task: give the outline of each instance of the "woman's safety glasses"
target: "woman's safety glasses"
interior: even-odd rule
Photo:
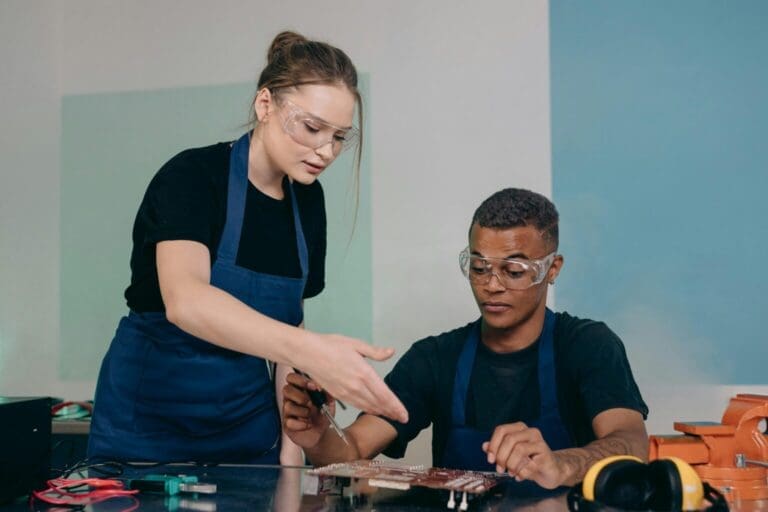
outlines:
[[[494,274],[505,289],[524,290],[540,283],[545,279],[546,275],[557,253],[553,252],[542,258],[537,260],[489,258],[472,255],[467,247],[459,255],[460,268],[465,277],[469,279],[472,284],[486,285]]]
[[[283,122],[283,130],[297,143],[315,150],[330,143],[334,156],[349,148],[355,146],[359,138],[359,132],[357,128],[344,128],[333,125],[303,110],[288,100],[280,99],[279,101]]]

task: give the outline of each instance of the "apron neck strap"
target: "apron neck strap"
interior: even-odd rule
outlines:
[[[556,380],[554,376],[554,334],[555,314],[547,307],[542,331],[538,339],[538,371],[541,407],[541,416],[549,416],[554,408],[554,413],[558,414],[556,390]],[[466,425],[466,402],[471,374],[473,369],[478,345],[480,341],[482,318],[471,326],[459,357],[454,382],[451,407],[452,426],[459,427]]]
[[[235,142],[231,148],[228,181],[226,220],[217,252],[217,258],[223,261],[234,265],[237,256],[245,211],[248,183],[248,160],[250,145],[250,133],[246,133]],[[308,251],[299,213],[298,205],[293,185],[288,185],[296,236],[296,241],[303,281],[306,281],[309,272]]]

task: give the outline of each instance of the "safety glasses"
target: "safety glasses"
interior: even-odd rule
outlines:
[[[354,147],[359,139],[359,131],[356,127],[348,128],[338,127],[323,120],[305,111],[290,101],[281,98],[278,102],[285,132],[297,143],[316,150],[330,143],[334,155],[338,155],[345,150]]]
[[[542,258],[534,260],[512,258],[508,259],[483,257],[472,255],[467,247],[459,254],[459,262],[462,273],[474,284],[486,285],[494,274],[505,289],[524,290],[540,283],[545,279],[546,275],[556,256],[555,251]]]

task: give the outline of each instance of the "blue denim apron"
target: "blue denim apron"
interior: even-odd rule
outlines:
[[[89,437],[88,455],[92,460],[233,462],[246,463],[278,463],[281,429],[274,388],[267,363],[264,359],[225,349],[190,335],[169,322],[164,313],[138,313],[131,311],[120,323],[102,365],[97,385],[94,414]],[[303,320],[302,299],[308,271],[308,255],[293,187],[289,185],[302,278],[292,278],[259,273],[236,266],[236,260],[243,221],[248,184],[249,133],[234,143],[230,157],[226,220],[215,262],[211,270],[210,282],[261,313],[286,324],[299,325]]]
[[[470,378],[480,337],[480,320],[470,330],[459,357],[452,396],[452,426],[449,432],[442,463],[444,467],[480,471],[495,471],[495,464],[487,463],[487,455],[482,449],[482,443],[489,441],[493,432],[481,431],[467,426],[465,421],[466,401]],[[538,341],[538,375],[540,398],[540,413],[539,418],[527,426],[538,428],[551,450],[565,449],[573,446],[570,436],[561,419],[558,406],[554,352],[554,332],[555,314],[547,308],[543,329]],[[522,489],[527,487],[525,494],[533,494],[538,487],[533,482],[509,482]]]

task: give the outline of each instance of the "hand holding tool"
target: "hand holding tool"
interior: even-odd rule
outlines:
[[[311,401],[329,421],[330,425],[344,442],[345,444],[350,445],[342,429],[336,421],[327,404],[326,395],[323,391],[306,389]],[[309,375],[295,368],[294,369],[296,372],[308,379],[312,379]],[[342,403],[337,401],[342,408],[346,408]]]

